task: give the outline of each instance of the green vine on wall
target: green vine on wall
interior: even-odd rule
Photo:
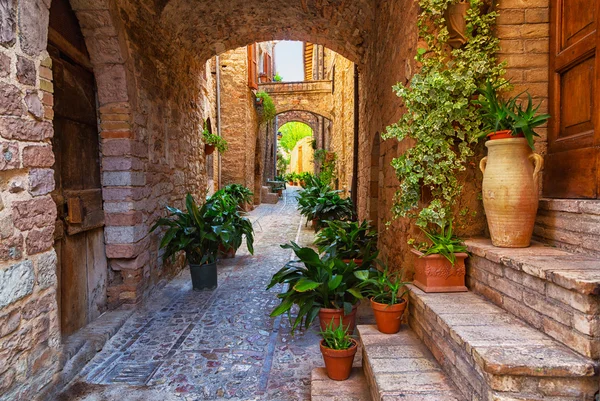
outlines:
[[[450,219],[451,209],[463,189],[457,175],[466,168],[467,159],[473,155],[473,146],[482,132],[482,123],[480,114],[472,101],[476,96],[476,90],[488,80],[495,82],[503,79],[504,65],[497,62],[496,54],[499,49],[499,40],[492,34],[498,12],[490,10],[484,0],[470,0],[470,7],[466,15],[467,41],[461,48],[453,49],[447,44],[450,35],[443,15],[450,4],[457,4],[458,0],[418,0],[422,11],[418,19],[419,36],[427,45],[427,49],[419,48],[415,58],[422,67],[407,87],[399,83],[393,89],[402,98],[407,111],[399,122],[388,127],[383,138],[413,139],[415,145],[391,163],[401,184],[395,196],[393,211],[394,217],[416,218],[418,226],[425,227],[429,223],[443,224]],[[425,203],[420,202],[424,188],[431,194],[431,200]]]
[[[268,93],[263,91],[256,92],[256,97],[262,101],[261,123],[267,122],[273,120],[277,114],[276,109],[274,102],[271,97]]]

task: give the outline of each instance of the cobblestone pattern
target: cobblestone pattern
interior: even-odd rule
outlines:
[[[141,385],[167,396],[178,395],[184,400],[215,399],[256,400],[309,400],[311,369],[323,364],[318,345],[318,335],[314,327],[302,334],[289,335],[289,323],[286,317],[271,319],[268,313],[279,303],[275,295],[280,289],[264,291],[271,276],[289,260],[291,251],[281,249],[279,245],[297,238],[300,243],[311,243],[314,235],[310,227],[300,226],[301,219],[290,196],[290,191],[286,191],[286,197],[276,205],[262,205],[250,213],[256,232],[255,257],[241,250],[236,258],[219,262],[219,287],[216,291],[196,292],[192,291],[187,269],[149,299],[147,303],[134,314],[117,334],[81,373],[81,381],[90,385],[99,384],[102,391],[119,384]]]

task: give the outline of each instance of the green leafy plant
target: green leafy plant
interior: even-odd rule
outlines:
[[[238,199],[233,197],[222,189],[217,192],[207,199],[205,210],[205,218],[209,221],[211,225],[228,227],[228,234],[227,238],[221,241],[221,245],[227,250],[232,248],[236,250],[242,245],[243,239],[245,237],[248,250],[252,255],[254,251],[253,245],[254,241],[254,233],[252,223],[243,214],[239,209],[239,204]]]
[[[372,299],[376,302],[391,305],[398,304],[404,302],[403,296],[409,291],[403,287],[411,283],[407,281],[402,281],[403,272],[401,271],[390,273],[388,266],[377,260],[378,263],[382,269],[372,268],[367,271],[362,271],[355,273],[362,281],[359,286],[364,295]]]
[[[225,153],[228,149],[228,144],[226,140],[219,135],[213,134],[209,131],[207,122],[205,120],[202,133],[203,140],[206,145],[210,145],[215,147],[220,153]]]
[[[268,122],[274,119],[277,113],[275,105],[272,99],[268,93],[263,91],[256,92],[256,97],[262,100],[262,111],[260,119],[261,123]]]
[[[413,140],[414,145],[391,163],[400,182],[394,201],[393,216],[416,218],[417,225],[424,227],[431,222],[447,219],[451,209],[462,190],[462,184],[456,176],[465,169],[468,158],[473,155],[473,147],[484,130],[481,114],[477,105],[472,102],[479,88],[488,80],[495,84],[502,82],[503,64],[497,64],[496,54],[499,49],[499,40],[492,34],[497,14],[494,10],[487,13],[485,0],[470,0],[470,7],[466,16],[466,44],[459,48],[449,51],[448,40],[449,34],[443,14],[449,5],[457,0],[419,0],[421,13],[418,19],[419,36],[428,46],[417,50],[416,60],[422,67],[406,87],[401,82],[394,87],[396,94],[402,98],[406,111],[399,122],[388,127],[383,139],[393,138]],[[422,191],[424,187],[430,195],[430,202],[422,202]]]
[[[436,254],[442,255],[454,265],[456,261],[456,253],[466,253],[467,249],[462,240],[453,235],[452,224],[450,223],[446,225],[438,225],[435,230],[430,230],[423,228],[421,228],[431,243],[432,244],[424,243],[421,244],[416,248],[426,256]]]
[[[354,273],[361,270],[354,262],[344,263],[341,259],[327,256],[320,257],[312,248],[298,246],[295,242],[281,246],[285,249],[292,249],[298,259],[289,262],[273,276],[267,290],[279,284],[284,284],[286,289],[277,296],[282,302],[269,314],[273,317],[287,313],[292,325],[292,333],[300,324],[308,328],[317,316],[321,308],[344,309],[344,314],[350,314],[352,308],[363,296],[358,286],[360,281]],[[292,324],[292,308],[295,304],[299,307]]]
[[[185,252],[188,263],[198,265],[216,262],[219,244],[230,242],[233,228],[229,219],[215,219],[215,213],[210,209],[214,206],[207,201],[200,209],[190,193],[186,195],[186,211],[182,211],[176,208],[168,206],[166,208],[169,214],[167,218],[161,218],[152,226],[150,233],[161,227],[167,228],[160,243],[160,249],[166,249],[163,256],[165,260],[169,259],[173,260],[176,254],[181,251]]]
[[[278,71],[274,76],[273,79],[274,82],[282,82],[283,80],[282,76],[281,76]]]
[[[222,189],[223,192],[230,196],[239,204],[246,203],[252,203],[253,192],[248,188],[240,184],[229,184]]]
[[[350,198],[341,198],[339,194],[341,191],[332,191],[329,186],[321,182],[315,176],[314,181],[315,185],[307,186],[298,196],[298,208],[301,214],[307,217],[307,220],[315,220],[316,224],[315,228],[318,232],[324,221],[331,220],[351,220],[354,216],[354,206]]]
[[[497,92],[505,83],[495,85],[491,82],[487,81],[485,87],[479,89],[480,98],[474,103],[480,106],[481,115],[484,123],[484,127],[489,131],[511,130],[511,136],[524,136],[532,149],[534,149],[534,136],[539,136],[533,129],[546,123],[550,117],[549,113],[537,115],[541,102],[534,106],[531,95],[526,91],[504,100],[499,98]],[[518,102],[523,93],[528,97],[526,102]],[[486,136],[485,132],[480,136]]]
[[[324,331],[320,331],[320,334],[323,338],[326,347],[335,350],[346,350],[350,348],[356,344],[352,337],[348,332],[348,327],[344,328],[340,323],[334,330],[334,322],[332,321],[326,328]]]
[[[351,221],[329,221],[325,222],[325,227],[318,233],[314,242],[320,253],[324,253],[328,255],[346,260],[363,259],[362,267],[368,266],[370,262],[377,257],[376,244],[377,246],[377,232],[373,229],[368,221],[364,220],[362,223]]]

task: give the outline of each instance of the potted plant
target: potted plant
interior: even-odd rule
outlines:
[[[531,95],[527,93],[527,102],[519,102],[520,94],[506,100],[499,99],[497,93],[499,87],[487,82],[486,87],[480,90],[480,97],[476,102],[479,106],[485,126],[491,132],[487,136],[490,140],[486,142],[489,155],[481,160],[480,168],[484,175],[482,184],[483,202],[493,245],[501,247],[526,247],[530,245],[537,212],[539,196],[539,174],[543,166],[543,157],[533,152],[534,144],[535,128],[547,122],[549,114],[537,114],[540,104],[534,107]]]
[[[333,322],[334,328],[342,324],[349,332],[353,332],[355,324],[355,317],[357,304],[363,297],[359,287],[361,281],[354,273],[360,271],[358,266],[354,263],[344,263],[341,259],[327,256],[320,257],[313,249],[299,246],[293,242],[281,246],[285,249],[292,249],[298,259],[289,262],[273,276],[267,290],[279,284],[286,285],[286,290],[277,296],[282,301],[271,313],[272,318],[287,313],[291,321],[292,305],[298,305],[298,311],[292,325],[292,334],[300,324],[307,329],[318,315],[322,331]]]
[[[320,348],[324,361],[327,374],[330,379],[338,381],[347,380],[351,373],[354,357],[357,351],[358,345],[357,341],[352,338],[347,329],[339,325],[336,327],[331,323],[324,329],[320,333],[323,338],[320,342]]]
[[[416,249],[410,250],[418,257],[416,261],[414,281],[413,284],[425,292],[461,292],[468,291],[465,285],[465,260],[468,256],[467,251],[461,240],[453,235],[452,228],[452,224],[439,223],[437,231],[431,231],[421,228],[431,243],[423,243]]]
[[[354,215],[354,208],[351,199],[347,198],[341,198],[339,194],[341,191],[332,191],[329,186],[321,183],[320,186],[307,186],[300,194],[298,198],[298,207],[301,214],[307,217],[307,221],[312,221],[315,232],[319,231],[326,220],[350,220]]]
[[[231,195],[223,189],[218,191],[207,200],[206,215],[212,224],[219,226],[228,226],[228,237],[219,244],[219,256],[223,258],[231,258],[235,257],[235,252],[242,246],[244,236],[246,241],[246,245],[251,255],[254,251],[253,245],[254,235],[252,223],[248,220],[238,208],[239,202],[239,198]]]
[[[401,281],[402,272],[390,273],[387,266],[378,261],[381,265],[382,269],[373,268],[366,272],[362,271],[357,273],[358,277],[363,281],[360,285],[361,289],[365,295],[370,298],[371,306],[375,317],[378,330],[385,334],[394,334],[400,331],[402,320],[402,316],[406,308],[406,300],[403,298],[408,290],[406,288],[402,293],[400,292],[409,282]]]
[[[259,76],[260,83],[265,83],[269,82],[269,78],[267,74],[265,73],[260,73]]]
[[[341,258],[345,262],[353,261],[358,265],[366,267],[377,257],[376,244],[377,246],[377,232],[373,229],[368,221],[364,220],[362,223],[351,221],[326,221],[325,226],[317,235],[314,243],[317,247],[320,253],[324,253]]]
[[[252,191],[248,188],[240,184],[231,184],[224,187],[222,191],[232,197],[237,203],[239,209],[245,210],[247,209],[246,205],[252,204],[252,199],[254,195]]]
[[[186,258],[190,266],[193,288],[199,290],[217,288],[217,256],[219,244],[229,240],[232,227],[227,220],[216,221],[209,212],[210,205],[207,201],[200,209],[192,196],[187,193],[186,200],[186,211],[182,211],[176,208],[167,206],[169,217],[159,219],[150,230],[152,232],[160,227],[165,227],[166,231],[160,243],[160,249],[165,249],[164,258],[173,260],[180,251],[185,252]]]
[[[282,77],[279,73],[278,71],[273,78],[273,81],[276,82],[282,82],[283,78]]]
[[[215,148],[221,153],[223,153],[228,150],[228,145],[226,140],[220,136],[215,134],[212,134],[209,129],[207,122],[205,120],[204,127],[202,133],[203,140],[205,144],[205,154],[210,155],[214,152]]]

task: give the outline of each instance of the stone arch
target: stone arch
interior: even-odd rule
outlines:
[[[375,16],[376,2],[372,0],[358,0],[351,2],[315,2],[307,0],[284,2],[276,0],[232,0],[227,2],[227,10],[223,10],[225,4],[218,2],[190,2],[186,0],[169,0],[158,10],[160,17],[158,25],[169,28],[168,34],[199,56],[201,60],[206,60],[216,54],[257,42],[276,40],[294,40],[322,44],[359,65],[364,61],[366,44]],[[222,17],[229,9],[232,15],[225,21]],[[276,18],[271,10],[277,10]],[[213,21],[209,25],[202,21]]]
[[[370,171],[368,201],[368,207],[369,219],[372,223],[375,229],[379,230],[379,216],[378,209],[381,185],[380,176],[382,174],[383,162],[380,151],[381,145],[381,135],[377,132],[374,137],[371,147],[370,162]]]
[[[300,103],[294,104],[286,102],[276,102],[277,111],[277,115],[281,115],[290,112],[305,112],[310,113],[316,116],[320,116],[326,118],[327,120],[334,121],[334,116],[330,110],[326,110],[311,103]]]
[[[286,124],[290,122],[298,122],[303,123],[311,127],[313,133],[317,132],[318,128],[318,116],[310,112],[298,110],[293,110],[277,114],[277,124],[279,128]]]

